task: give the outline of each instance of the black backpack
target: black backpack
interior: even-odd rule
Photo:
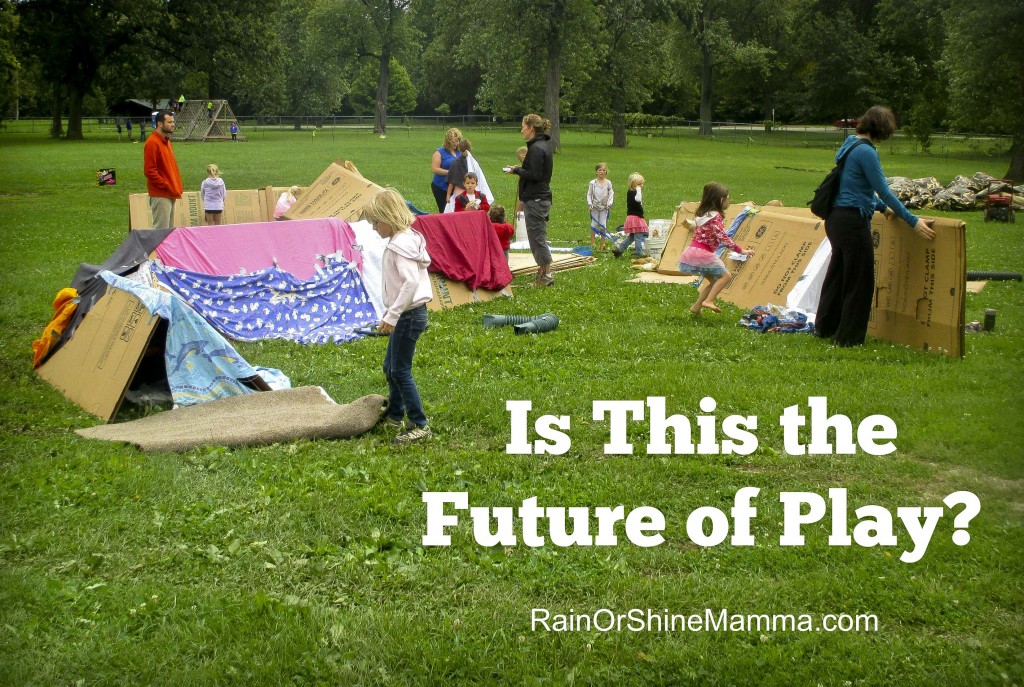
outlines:
[[[840,186],[840,180],[846,160],[853,149],[862,143],[871,144],[868,139],[858,139],[837,162],[836,166],[829,172],[819,186],[815,190],[813,198],[807,203],[810,207],[811,212],[816,216],[822,219],[827,219],[831,211]]]

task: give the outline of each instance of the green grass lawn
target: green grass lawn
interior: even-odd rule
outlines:
[[[695,295],[690,287],[627,284],[629,263],[605,258],[590,268],[560,274],[551,290],[516,289],[514,299],[435,313],[417,351],[416,375],[436,436],[424,445],[394,451],[383,427],[353,440],[158,454],[81,439],[72,430],[98,423],[34,375],[29,345],[50,318],[52,298],[82,262],[101,262],[126,235],[129,193],[145,192],[140,145],[96,138],[79,144],[6,133],[0,136],[0,234],[4,263],[0,309],[0,684],[364,684],[907,685],[1024,683],[1024,483],[1021,372],[1024,290],[1018,282],[993,282],[967,300],[967,321],[998,310],[994,334],[968,334],[966,358],[956,361],[873,340],[858,349],[834,349],[809,336],[756,335],[736,327],[739,309],[695,320],[685,312]],[[634,136],[626,150],[608,148],[610,135],[566,131],[555,168],[551,237],[561,243],[588,241],[585,190],[597,162],[607,162],[619,196],[611,221],[622,223],[627,175],[642,172],[648,218],[666,218],[711,179],[730,185],[734,200],[803,205],[832,162],[821,143],[775,145]],[[175,144],[186,189],[197,190],[209,161],[218,163],[230,190],[309,183],[334,159],[352,159],[364,175],[430,210],[429,158],[444,132],[395,131],[384,140],[365,132],[266,132],[240,144]],[[624,538],[613,547],[480,547],[464,511],[448,548],[424,547],[426,491],[468,492],[471,506],[516,507],[532,496],[546,507],[653,506],[666,515],[665,544],[640,549]],[[952,491],[970,490],[982,500],[968,546],[956,547],[948,508],[921,562],[902,563],[908,532],[896,521],[897,546],[828,546],[829,518],[805,528],[805,546],[783,547],[781,491],[826,494],[831,487],[847,489],[852,528],[859,506],[938,507]],[[604,455],[609,426],[591,419],[594,400],[641,400],[662,395],[670,412],[696,418],[703,396],[717,400],[716,417],[757,415],[759,448],[751,455],[646,455],[647,422],[630,423],[635,456]],[[725,608],[736,614],[874,614],[878,631],[547,632],[530,629],[534,607],[561,613],[640,609],[685,614]],[[251,363],[283,369],[296,385],[321,385],[339,402],[387,389],[380,368],[385,341],[371,338],[350,344],[306,347],[277,341],[237,346]],[[827,396],[830,410],[858,422],[873,414],[889,415],[899,428],[891,455],[792,456],[785,452],[778,415],[812,396]],[[758,486],[753,546],[697,547],[686,535],[686,516],[703,505],[729,512],[737,489]],[[508,455],[508,400],[531,400],[535,414],[570,415],[572,448],[563,455]],[[911,177],[1004,172],[1008,159],[964,150],[927,157],[897,143],[880,148],[886,173]],[[1022,270],[1024,225],[984,224],[978,212],[952,215],[968,222],[968,270]],[[522,141],[511,131],[466,130],[499,201],[511,206],[512,181],[499,173]],[[532,338],[479,326],[482,313],[535,314],[558,313],[560,328]],[[96,187],[95,170],[115,166],[118,186]]]

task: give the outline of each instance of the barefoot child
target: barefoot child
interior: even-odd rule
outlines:
[[[385,188],[372,197],[363,209],[363,215],[381,237],[388,240],[382,257],[383,301],[386,309],[378,329],[380,333],[390,335],[382,367],[389,386],[389,404],[385,422],[388,426],[404,429],[391,441],[396,444],[408,444],[428,438],[431,434],[416,383],[412,375],[413,359],[418,339],[428,325],[426,303],[432,299],[432,290],[427,271],[430,261],[425,238],[410,227],[414,219],[401,195],[394,188]]]
[[[704,187],[701,202],[696,213],[694,238],[689,245],[681,254],[679,260],[680,272],[700,274],[705,278],[696,301],[689,311],[694,314],[700,314],[703,307],[716,312],[722,311],[715,303],[716,297],[733,277],[715,251],[721,245],[726,245],[736,252],[745,255],[753,255],[752,250],[745,251],[728,236],[725,230],[723,216],[724,212],[730,205],[728,188],[712,181]]]
[[[607,226],[610,212],[614,199],[614,192],[611,181],[607,179],[608,173],[607,165],[602,162],[595,167],[596,178],[590,181],[587,192],[587,204],[590,211],[591,250],[597,248],[597,238],[600,238],[599,251],[605,251],[608,232]]]

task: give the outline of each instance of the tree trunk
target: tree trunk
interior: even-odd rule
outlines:
[[[612,146],[618,148],[627,148],[627,139],[625,117],[625,100],[624,95],[621,90],[614,95],[612,119],[612,125],[613,137]]]
[[[61,88],[59,84],[54,84],[52,90],[51,119],[51,125],[50,134],[51,138],[62,138],[64,131],[63,132],[62,114],[64,100],[61,94]]]
[[[552,40],[548,45],[544,111],[545,117],[551,121],[552,127],[549,133],[554,151],[558,151],[560,147],[560,98],[561,76],[561,47],[558,40]]]
[[[709,136],[713,134],[712,117],[713,117],[712,94],[713,60],[711,48],[705,40],[701,40],[702,57],[701,80],[700,121],[700,135]]]
[[[83,140],[82,117],[82,105],[84,94],[80,88],[72,86],[69,91],[69,117],[67,134],[66,138],[69,140]]]
[[[382,50],[377,92],[376,97],[374,131],[376,134],[386,134],[387,126],[387,103],[390,79],[390,60],[391,52],[386,48]]]
[[[1011,179],[1016,183],[1024,183],[1024,133],[1014,137],[1010,152],[1010,164],[1005,177]]]

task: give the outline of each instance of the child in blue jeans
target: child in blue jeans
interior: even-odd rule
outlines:
[[[428,438],[431,434],[416,383],[412,375],[412,365],[417,341],[427,326],[427,303],[433,296],[427,271],[430,261],[425,238],[411,227],[414,218],[401,195],[394,188],[386,188],[377,193],[364,207],[363,214],[380,236],[389,240],[385,247],[382,262],[384,312],[379,329],[380,333],[390,335],[382,368],[389,386],[389,405],[385,421],[389,426],[405,429],[391,440],[397,444],[408,444]]]

